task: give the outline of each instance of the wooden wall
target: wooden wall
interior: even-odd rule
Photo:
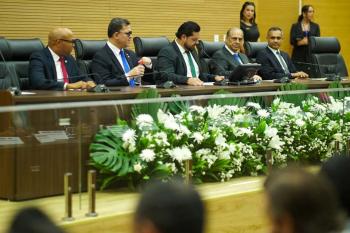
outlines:
[[[182,22],[189,20],[197,21],[202,27],[201,37],[205,40],[213,40],[214,34],[218,34],[221,41],[227,29],[233,26],[239,26],[239,11],[244,0],[221,1],[211,0],[175,0],[171,1],[157,0],[141,0],[137,1],[113,0],[23,0],[1,0],[0,15],[0,35],[9,38],[29,38],[38,37],[46,43],[48,31],[57,26],[63,26],[71,28],[80,39],[101,39],[106,38],[106,29],[110,19],[117,16],[128,18],[132,24],[134,36],[157,36],[166,35],[171,41],[174,37],[174,33]],[[301,0],[302,4],[312,4],[315,8],[315,21],[320,24],[322,36],[336,36],[340,40],[342,48],[341,52],[345,58],[349,70],[350,66],[350,15],[347,11],[350,7],[350,0],[339,0],[335,2],[327,0]],[[270,26],[275,25],[281,26],[285,33],[285,39],[282,47],[286,52],[291,52],[291,47],[289,43],[289,33],[291,24],[295,22],[299,13],[299,0],[253,0],[257,6],[257,20],[261,34],[260,40],[265,42],[266,32]]]

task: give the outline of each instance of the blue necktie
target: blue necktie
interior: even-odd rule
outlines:
[[[239,53],[234,53],[233,56],[234,60],[240,64],[244,64],[243,63],[240,58],[238,54]]]
[[[130,71],[130,67],[127,61],[124,50],[122,49],[121,48],[120,53],[124,69],[125,74],[129,72]],[[129,81],[129,85],[132,87],[136,86],[135,85],[135,81],[134,78],[131,78]]]

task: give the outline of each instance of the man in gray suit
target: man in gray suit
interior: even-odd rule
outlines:
[[[239,28],[234,27],[228,30],[226,34],[225,45],[223,48],[215,52],[212,58],[211,67],[213,69],[213,73],[218,75],[229,76],[232,71],[236,69],[240,64],[244,64],[249,63],[248,57],[244,54],[239,52],[243,45],[244,41],[243,36],[243,31]],[[261,80],[261,76],[255,75],[253,77],[254,80]]]

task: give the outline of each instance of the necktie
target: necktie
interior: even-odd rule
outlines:
[[[282,67],[287,75],[288,74],[290,73],[288,67],[279,51],[276,52],[276,53],[279,61],[282,66]]]
[[[197,77],[197,76],[194,64],[192,58],[192,57],[189,51],[186,51],[187,56],[189,61],[190,68],[192,77]]]
[[[234,53],[233,55],[234,61],[238,62],[239,64],[243,64],[243,63],[240,58],[238,54],[239,53]]]
[[[125,74],[129,72],[130,71],[130,67],[127,61],[124,50],[122,49],[121,48],[120,53],[123,65],[124,71]],[[131,77],[131,79],[129,81],[129,85],[132,87],[136,86],[135,85],[135,81],[133,77]]]
[[[59,59],[60,63],[63,76],[63,79],[64,83],[69,83],[68,75],[65,64],[65,60],[64,57],[60,57]]]

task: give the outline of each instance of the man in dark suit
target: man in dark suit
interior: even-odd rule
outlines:
[[[260,76],[265,80],[280,79],[285,77],[292,78],[308,78],[307,74],[301,71],[297,71],[290,58],[287,53],[279,50],[280,47],[283,40],[283,33],[281,28],[277,27],[271,27],[268,31],[267,35],[268,47],[258,53],[256,61],[262,65],[259,71]]]
[[[200,27],[196,22],[189,21],[182,24],[179,28],[176,34],[176,39],[169,45],[161,50],[158,55],[158,69],[160,72],[161,82],[168,81],[172,81],[177,84],[185,84],[197,86],[209,81],[220,81],[225,78],[222,76],[217,76],[204,72],[203,62],[201,62],[196,51],[194,50],[195,46],[198,42],[199,38]]]
[[[72,31],[67,28],[55,28],[48,34],[48,46],[41,51],[33,53],[30,58],[29,73],[29,81],[32,89],[51,90],[85,89],[94,87],[95,83],[85,75],[81,74],[74,58],[70,55],[73,49],[74,37]]]
[[[93,73],[98,73],[100,77],[96,80],[98,84],[104,84],[108,86],[128,86],[126,85],[134,86],[136,80],[140,82],[139,78],[143,76],[145,72],[145,65],[150,71],[152,67],[151,59],[146,57],[139,59],[133,51],[126,49],[130,45],[132,32],[130,23],[127,19],[119,18],[113,18],[110,22],[108,28],[108,41],[104,47],[96,53],[91,63],[91,69]]]
[[[241,64],[245,64],[249,63],[248,57],[244,54],[239,51],[243,46],[244,41],[243,32],[240,28],[232,28],[227,31],[225,41],[225,46],[221,49],[215,52],[212,58],[211,66],[213,69],[213,73],[219,75],[228,76]],[[261,76],[255,75],[253,77],[254,80],[261,80]]]

